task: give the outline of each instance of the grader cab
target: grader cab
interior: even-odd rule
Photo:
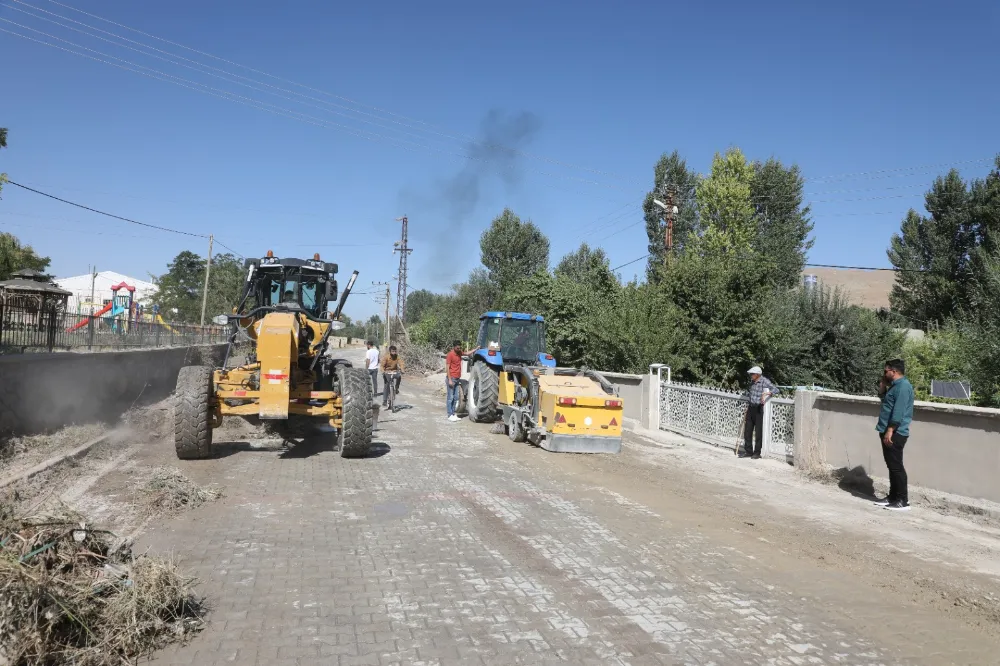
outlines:
[[[175,394],[175,448],[179,459],[210,458],[212,451],[212,432],[228,416],[242,417],[253,422],[269,422],[285,432],[299,432],[310,424],[331,426],[336,435],[342,457],[364,457],[371,446],[374,416],[370,381],[366,371],[327,354],[330,334],[344,326],[339,317],[359,272],[354,271],[338,302],[337,265],[321,261],[318,254],[310,260],[275,258],[270,250],[264,258],[245,261],[246,278],[240,303],[231,315],[220,315],[214,321],[233,327],[222,367],[190,366],[180,369]],[[330,314],[327,307],[337,301],[336,309]]]

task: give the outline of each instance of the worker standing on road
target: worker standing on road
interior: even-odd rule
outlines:
[[[760,459],[762,453],[764,404],[780,390],[767,378],[763,376],[761,367],[754,366],[748,371],[751,381],[744,431],[744,457],[749,457],[753,459]]]
[[[479,347],[466,352],[462,352],[462,345],[460,341],[455,341],[451,350],[446,357],[446,406],[449,421],[459,421],[456,411],[458,403],[462,370],[462,362],[463,356],[467,356],[477,351]]]
[[[367,344],[366,361],[366,367],[370,376],[372,384],[372,396],[377,395],[377,378],[379,367],[379,352],[372,342],[368,340]]]
[[[388,354],[381,360],[381,371],[383,375],[383,398],[382,405],[387,407],[388,393],[387,389],[390,379],[387,373],[394,372],[398,372],[395,378],[395,392],[398,394],[401,381],[401,376],[405,369],[405,365],[402,358],[398,355],[396,345],[391,345],[388,349]]]
[[[887,509],[897,511],[909,511],[908,499],[907,476],[903,463],[903,450],[910,434],[909,427],[912,420],[914,401],[914,389],[905,375],[905,362],[900,359],[893,359],[885,363],[882,387],[881,407],[876,429],[879,433],[882,447],[884,460],[888,470],[890,488],[888,496],[878,502]]]

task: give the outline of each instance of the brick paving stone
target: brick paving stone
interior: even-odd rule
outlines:
[[[692,528],[680,526],[640,505],[611,499],[612,492],[547,469],[543,450],[528,462],[506,459],[485,426],[445,422],[436,399],[418,392],[400,394],[413,408],[382,416],[376,438],[391,448],[383,455],[362,460],[343,460],[336,452],[303,446],[289,451],[239,450],[214,460],[182,463],[186,475],[225,484],[226,498],[160,525],[143,539],[148,546],[174,551],[201,582],[215,609],[207,629],[187,645],[170,647],[154,657],[154,663],[223,664],[232,656],[247,664],[544,664],[759,664],[786,665],[939,663],[986,658],[973,648],[963,654],[961,636],[942,637],[932,616],[907,609],[897,641],[871,636],[860,616],[900,613],[831,573],[782,577],[755,568],[754,561]],[[871,607],[857,617],[852,603]]]

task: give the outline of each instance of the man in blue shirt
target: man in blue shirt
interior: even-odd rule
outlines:
[[[902,359],[894,359],[886,362],[880,390],[882,402],[876,429],[879,433],[885,462],[889,474],[890,488],[888,496],[878,503],[890,510],[899,511],[908,511],[907,475],[903,463],[903,450],[910,434],[909,427],[912,420],[914,400],[914,388],[905,376],[905,365]]]

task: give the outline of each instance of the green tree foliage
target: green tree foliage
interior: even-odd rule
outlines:
[[[502,292],[513,286],[517,281],[547,268],[549,257],[549,239],[530,221],[523,221],[510,208],[505,208],[503,212],[493,220],[491,226],[482,233],[480,240],[481,258],[483,266],[487,269],[490,281]]]
[[[43,272],[49,267],[50,258],[39,256],[31,246],[22,244],[18,238],[10,233],[0,232],[0,280],[10,279],[11,274],[19,270],[28,269]]]
[[[666,226],[663,210],[654,204],[654,199],[658,198],[663,201],[669,191],[673,195],[674,203],[678,208],[673,230],[673,243],[675,250],[682,250],[690,236],[698,234],[700,230],[695,192],[698,182],[698,175],[687,167],[686,163],[676,150],[670,154],[663,154],[654,167],[654,187],[645,197],[642,206],[648,243],[647,279],[654,282],[659,280],[665,259],[665,236]]]
[[[888,257],[899,271],[889,301],[893,309],[918,326],[944,322],[968,305],[968,288],[970,273],[970,261],[977,243],[977,230],[970,214],[970,192],[956,170],[951,170],[946,176],[937,178],[925,198],[925,207],[930,215],[924,216],[911,209],[901,224],[900,233],[892,236]]]
[[[785,167],[776,159],[770,159],[765,162],[754,164],[754,174],[751,184],[751,197],[756,214],[757,234],[754,247],[758,255],[771,258],[774,266],[771,276],[777,285],[791,288],[799,285],[807,251],[814,245],[810,237],[813,227],[809,215],[811,210],[803,204],[804,181],[797,166]]]
[[[159,288],[155,299],[164,318],[187,323],[200,323],[205,272],[205,259],[190,251],[182,251],[168,265],[166,274],[152,277]],[[218,314],[229,313],[237,304],[244,277],[242,265],[234,255],[226,253],[214,256],[210,272],[205,319],[210,319]]]
[[[405,323],[409,325],[420,321],[424,313],[435,304],[439,297],[426,289],[422,289],[408,293],[406,298]]]
[[[547,319],[548,347],[562,365],[587,366],[610,371],[645,373],[652,362],[667,362],[680,380],[734,386],[744,382],[749,365],[763,363],[768,374],[782,384],[816,384],[845,391],[873,393],[884,361],[900,352],[901,336],[870,310],[846,304],[838,295],[820,291],[804,292],[798,285],[812,226],[802,197],[803,180],[797,168],[774,160],[752,163],[736,148],[714,158],[710,174],[699,178],[675,152],[660,158],[654,170],[654,187],[643,203],[651,257],[646,281],[622,284],[611,271],[604,250],[583,245],[562,258],[551,272],[548,268],[548,240],[532,225],[524,224],[507,209],[482,236],[482,268],[445,295],[422,295],[425,303],[410,330],[411,338],[445,347],[455,339],[472,340],[481,313],[495,308],[540,313]],[[651,199],[661,197],[669,186],[679,207],[674,230],[674,254],[668,262],[663,252],[663,220]]]

